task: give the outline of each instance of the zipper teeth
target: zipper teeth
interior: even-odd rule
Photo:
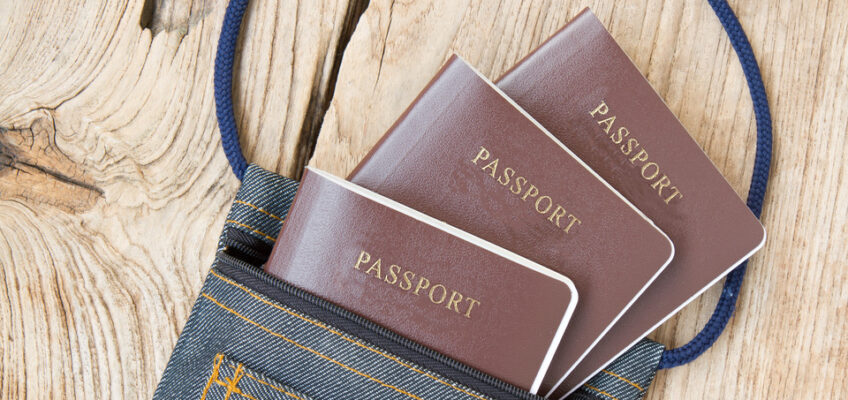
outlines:
[[[267,284],[284,291],[301,299],[317,305],[326,310],[330,311],[365,327],[388,339],[433,359],[485,383],[518,397],[522,399],[535,399],[539,397],[445,356],[418,343],[397,334],[371,321],[300,289],[284,283],[260,271],[257,267],[220,251],[217,257],[237,267],[245,272]]]

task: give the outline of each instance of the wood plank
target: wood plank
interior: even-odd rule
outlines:
[[[764,249],[752,259],[735,319],[713,348],[692,364],[660,373],[648,396],[652,399],[785,398],[835,398],[848,392],[848,328],[844,319],[848,313],[847,225],[848,193],[844,155],[848,148],[844,133],[848,122],[848,94],[845,77],[848,72],[848,15],[838,1],[804,3],[732,1],[760,61],[771,102],[775,131],[773,171],[763,218],[770,236]],[[646,0],[636,2],[518,1],[487,2],[470,0],[409,2],[373,0],[363,16],[345,53],[334,97],[326,116],[312,164],[344,177],[415,97],[450,54],[455,52],[494,79],[587,5],[591,7],[741,196],[746,195],[754,156],[755,124],[745,79],[725,33],[707,3]],[[710,290],[651,335],[669,346],[683,345],[697,333],[709,317],[720,292],[720,286]]]
[[[212,68],[218,34],[227,1],[171,0],[79,2],[43,0],[0,3],[0,176],[0,323],[0,398],[134,398],[151,396],[212,260],[217,238],[238,185],[220,148],[213,101]],[[249,2],[235,86],[237,117],[248,159],[267,168],[297,177],[314,144],[321,109],[326,107],[339,58],[340,38],[351,29],[350,16],[362,5],[341,0]]]

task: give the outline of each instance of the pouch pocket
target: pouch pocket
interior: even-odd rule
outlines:
[[[536,396],[475,370],[396,335],[372,323],[265,274],[261,270],[221,252],[209,274],[153,398],[213,398],[222,393],[248,394],[244,398],[285,398],[336,399],[380,398],[386,399],[530,399]],[[242,370],[285,391],[274,391],[258,382],[243,381]],[[233,380],[250,386],[232,385]]]
[[[210,394],[227,393],[229,380],[237,378],[235,372],[221,375],[222,371],[241,368],[298,396],[314,399],[365,399],[529,399],[537,397],[399,336],[347,311],[271,277],[259,269],[225,253],[220,253],[208,276],[155,394],[154,398],[209,398]],[[254,398],[280,398],[285,393],[255,392],[269,395],[261,397],[240,389]]]
[[[261,270],[261,265],[267,258],[293,198],[298,183],[251,165],[246,172],[243,183],[227,219],[216,259],[206,279],[154,394],[157,399],[211,399],[220,398],[275,399],[279,398],[328,399],[539,399],[541,398],[467,366],[409,340],[337,306],[272,277]]]

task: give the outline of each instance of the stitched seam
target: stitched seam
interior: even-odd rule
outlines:
[[[245,372],[246,377],[255,381],[261,384],[269,387],[272,389],[294,398],[300,400],[306,400],[301,397],[282,388],[267,382],[259,378],[255,377],[249,373]]]
[[[280,221],[280,222],[284,222],[284,219],[257,206],[253,204],[240,200],[235,200],[234,202],[236,203],[245,205],[250,207],[264,214]]]
[[[356,341],[318,321],[308,318],[267,300],[257,295],[247,288],[242,285],[221,276],[214,271],[209,271],[215,276],[224,282],[240,289],[251,296],[262,302],[303,320],[327,331],[337,335],[347,341],[391,360],[402,366],[442,384],[467,395],[482,400],[487,400],[487,398],[478,395],[441,379],[402,361],[394,356]]]
[[[259,230],[254,227],[247,225],[231,219],[228,219],[224,222],[235,224],[242,227],[249,229],[253,232],[263,236],[268,239],[272,241],[276,241],[276,239],[265,233]]]
[[[245,397],[252,400],[259,400],[254,397],[242,391],[237,387],[235,389],[234,387],[232,393]],[[222,381],[218,379],[214,382],[217,384],[228,388],[229,382],[230,381],[226,382]]]
[[[315,350],[301,344],[258,323],[242,315],[236,311],[222,304],[216,299],[205,293],[200,294],[223,309],[231,313],[249,323],[261,329],[274,336],[278,337],[291,344],[299,348],[309,352],[359,375],[375,382],[383,386],[391,389],[408,396],[417,400],[424,400],[419,397],[402,389],[386,383],[380,380],[338,361]]]
[[[619,379],[629,384],[639,390],[640,392],[644,390],[641,386],[627,379],[620,375],[606,369],[604,369],[601,371]]]
[[[227,382],[227,391],[225,394],[224,400],[229,400],[230,396],[233,392],[238,391],[238,383],[243,375],[243,364],[239,363],[234,373],[232,378],[224,378]]]
[[[584,386],[590,389],[595,391],[600,394],[608,397],[613,400],[620,400],[610,394],[593,386],[586,384],[584,384]]]
[[[218,353],[214,360],[214,366],[210,377],[202,393],[200,400],[205,400],[209,389],[214,381],[217,380],[220,366],[223,360],[223,354]]]

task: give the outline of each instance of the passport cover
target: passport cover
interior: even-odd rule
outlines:
[[[305,175],[265,269],[268,273],[349,310],[430,348],[507,382],[535,393],[576,304],[577,293],[570,279],[547,268],[384,197],[322,171],[309,168]]]
[[[586,353],[663,269],[673,255],[673,247],[668,238],[631,204],[603,181],[579,159],[479,73],[455,55],[349,176],[351,181],[522,255],[569,277],[574,281],[582,299],[567,333],[554,358],[558,372],[575,363]]]
[[[672,263],[568,377],[563,380],[568,364],[555,359],[542,387],[547,390],[561,382],[556,398],[574,390],[632,345],[653,330],[761,247],[765,239],[764,228],[661,99],[593,13],[587,9],[499,79],[498,86],[659,226],[674,242],[676,253]]]

